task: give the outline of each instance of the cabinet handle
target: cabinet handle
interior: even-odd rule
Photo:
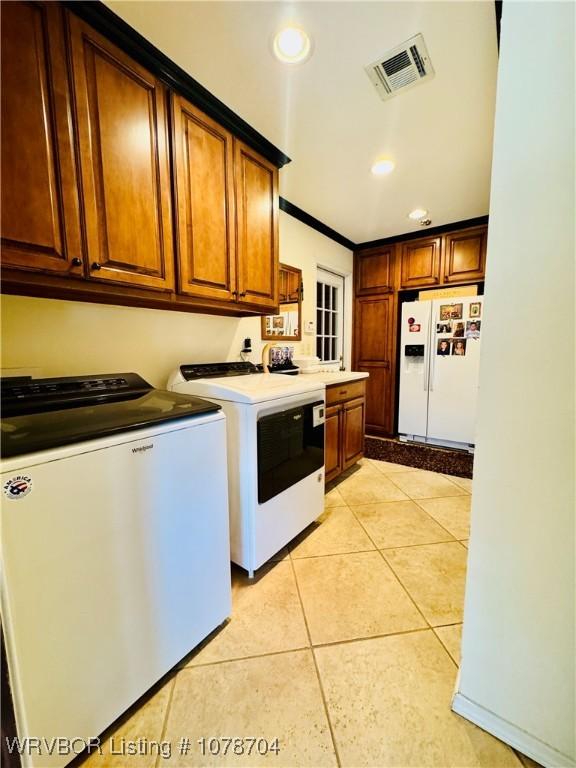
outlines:
[[[232,297],[236,298],[238,295],[238,291],[234,290],[231,293]]]
[[[239,297],[242,298],[246,296],[247,294],[247,292],[245,291],[239,293]]]
[[[73,257],[71,261],[71,266],[74,267],[78,267],[82,266],[82,260],[78,257]]]
[[[349,392],[346,390],[342,390],[338,392],[340,393],[338,394],[343,395],[345,395]]]
[[[98,263],[97,262],[93,262],[91,266],[91,269],[95,271],[97,271],[101,269],[101,265]]]

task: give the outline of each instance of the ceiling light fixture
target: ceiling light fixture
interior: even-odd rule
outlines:
[[[379,158],[373,165],[371,169],[372,174],[380,176],[381,175],[385,175],[390,173],[394,170],[395,166],[394,161],[388,158]]]
[[[294,64],[299,63],[307,59],[311,52],[311,42],[309,37],[305,31],[300,28],[293,26],[287,26],[275,35],[273,43],[273,50],[276,57],[284,63]]]
[[[426,209],[418,208],[412,211],[408,214],[408,218],[414,221],[420,221],[428,216],[428,212]]]

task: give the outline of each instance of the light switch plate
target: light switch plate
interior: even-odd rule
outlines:
[[[305,321],[304,327],[305,333],[311,334],[315,333],[315,321],[313,320],[307,320],[309,321]]]

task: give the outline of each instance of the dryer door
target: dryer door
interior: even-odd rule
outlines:
[[[324,403],[320,401],[260,417],[257,426],[258,454],[258,502],[262,504],[319,469],[324,465],[324,422],[319,417],[320,409],[324,410]]]

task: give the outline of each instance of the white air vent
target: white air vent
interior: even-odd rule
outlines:
[[[420,33],[405,42],[389,51],[365,69],[383,101],[393,97],[397,92],[405,90],[434,76],[434,72],[423,37]]]

